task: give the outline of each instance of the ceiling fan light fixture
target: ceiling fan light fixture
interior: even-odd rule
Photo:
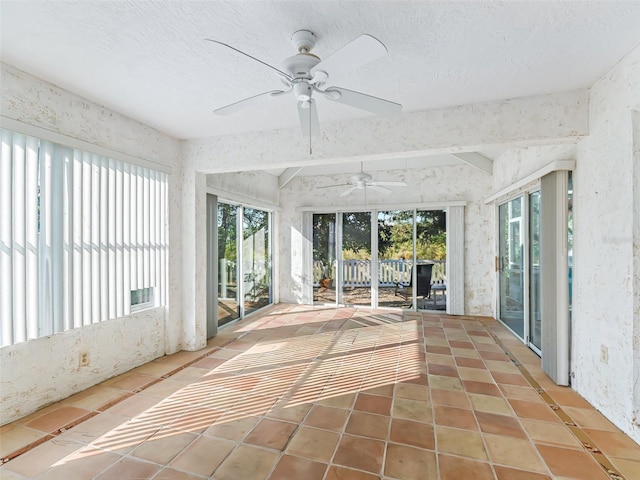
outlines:
[[[298,82],[293,84],[293,89],[296,99],[300,102],[304,103],[308,103],[311,99],[313,88],[307,82],[301,81],[303,82]]]

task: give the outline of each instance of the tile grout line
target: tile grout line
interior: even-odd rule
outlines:
[[[589,436],[551,397],[542,386],[538,383],[527,369],[488,326],[485,320],[478,319],[479,323],[483,326],[496,343],[504,352],[510,360],[551,409],[580,442],[582,446],[590,455],[604,470],[607,475],[613,480],[625,480],[625,477],[616,469],[608,458],[595,444]]]
[[[419,318],[420,324],[420,331],[422,339],[422,348],[424,355],[425,374],[427,379],[427,386],[429,394],[429,400],[431,411],[434,442],[434,450],[436,475],[439,480],[441,477],[440,454],[439,450],[438,433],[436,418],[435,406],[433,400],[432,389],[429,383],[429,363],[427,355],[427,335],[424,331],[425,327],[425,319],[424,314],[421,313]],[[446,334],[443,327],[443,331],[446,340]],[[442,322],[440,318],[440,326]]]

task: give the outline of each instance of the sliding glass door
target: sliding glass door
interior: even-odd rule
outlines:
[[[499,318],[521,338],[525,339],[524,292],[524,249],[523,240],[524,231],[522,223],[524,197],[519,197],[499,206]]]
[[[446,271],[446,212],[442,210],[418,210],[415,218],[416,228],[416,263],[417,275],[416,280],[418,289],[416,293],[419,300],[422,299],[417,308],[428,310],[446,310],[447,294]]]
[[[445,310],[447,305],[447,289],[445,272],[446,256],[446,212],[442,210],[377,210],[361,212],[316,213],[312,215],[313,235],[313,302],[323,304],[330,303],[348,305]]]
[[[541,341],[541,313],[540,290],[540,190],[529,194],[529,277],[529,343],[539,351],[542,349]]]
[[[217,228],[218,302],[216,315],[218,327],[224,325],[272,302],[271,247],[270,231],[271,215],[268,211],[221,202],[217,203]]]
[[[498,260],[499,306],[498,318],[529,346],[539,353],[541,352],[542,320],[540,287],[541,215],[540,217],[541,195],[538,189],[519,196],[499,206],[499,255]]]
[[[252,208],[244,207],[242,227],[243,236],[242,249],[242,257],[244,292],[244,313],[247,314],[271,303],[271,283],[269,225],[269,212]]]
[[[336,303],[336,288],[335,286],[337,269],[336,244],[336,213],[330,213],[328,214],[313,214],[312,222],[313,226],[313,287],[314,303]]]
[[[371,305],[372,268],[371,229],[371,212],[342,213],[342,245],[341,256],[343,277],[342,282],[342,303],[346,305]]]
[[[413,308],[413,287],[414,243],[414,213],[412,209],[408,211],[379,211],[377,215],[378,242],[378,306],[385,307]]]
[[[237,206],[218,202],[217,223],[218,249],[217,253],[218,261],[218,308],[217,313],[218,327],[240,317],[238,282],[238,268],[237,261],[238,257],[237,238]]]

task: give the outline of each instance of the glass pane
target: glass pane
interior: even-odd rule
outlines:
[[[418,309],[441,310],[446,310],[446,241],[446,212],[442,210],[416,211],[416,278],[417,286]]]
[[[336,303],[336,298],[335,282],[336,274],[336,214],[313,214],[313,261],[314,303]]]
[[[217,317],[219,326],[223,325],[239,317],[239,312],[237,280],[237,206],[223,203],[219,203],[217,215],[218,237],[218,310]]]
[[[500,319],[522,338],[524,338],[524,307],[523,274],[523,244],[521,224],[522,219],[520,215],[522,211],[523,196],[499,206],[499,295],[500,299],[499,312]]]
[[[572,308],[572,277],[573,255],[573,182],[572,173],[571,170],[568,174],[568,273],[569,279],[568,277],[569,286],[568,284],[569,300],[569,311],[571,316]]]
[[[380,211],[378,217],[378,305],[384,307],[412,308],[412,271],[414,251],[413,244],[413,211]]]
[[[271,303],[271,284],[270,261],[269,230],[269,212],[250,208],[243,208],[243,230],[242,257],[244,284],[244,310],[246,314]]]
[[[342,303],[350,305],[371,305],[371,212],[343,213],[342,252],[343,266]]]
[[[530,267],[530,342],[539,349],[541,349],[541,316],[540,293],[540,191],[529,194],[529,229],[530,241],[529,245]]]

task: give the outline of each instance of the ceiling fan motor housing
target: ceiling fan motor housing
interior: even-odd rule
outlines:
[[[361,172],[351,176],[352,182],[360,184],[360,183],[364,184],[369,182],[372,180],[372,176],[367,173]]]
[[[311,31],[305,30],[298,30],[292,34],[291,40],[299,53],[307,53],[312,50],[316,43],[316,37]]]
[[[295,32],[292,36],[292,40],[298,51],[298,53],[285,59],[283,65],[286,72],[290,74],[293,79],[291,83],[295,97],[301,104],[302,108],[308,108],[310,104],[313,91],[313,87],[309,82],[312,78],[311,69],[320,62],[320,58],[309,52],[315,44],[316,39],[314,34],[306,30],[302,30]]]
[[[285,59],[283,62],[283,66],[286,72],[295,78],[302,78],[311,79],[312,75],[309,73],[312,68],[320,62],[320,59],[315,55],[308,53],[299,53]]]

